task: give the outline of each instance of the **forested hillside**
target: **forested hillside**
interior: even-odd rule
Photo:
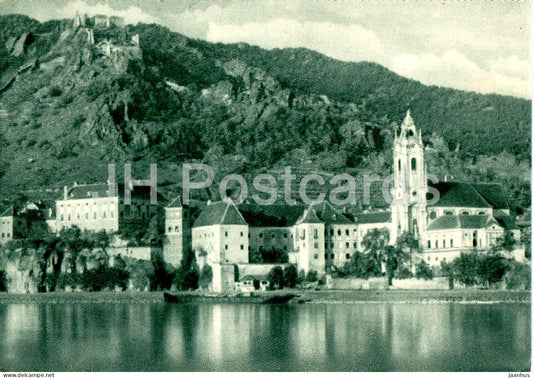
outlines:
[[[305,49],[265,50],[243,44],[225,45],[193,40],[157,25],[94,28],[95,44],[89,43],[85,31],[72,29],[70,20],[52,21],[42,24],[23,16],[1,16],[0,21],[0,197],[13,197],[18,191],[60,187],[73,182],[104,181],[107,177],[107,162],[117,163],[119,179],[124,161],[132,163],[134,177],[147,179],[149,163],[158,163],[160,190],[170,194],[179,192],[181,162],[198,161],[210,164],[217,174],[216,180],[229,173],[279,172],[288,164],[300,175],[311,172],[330,175],[345,172],[359,177],[368,171],[386,176],[389,172],[394,128],[400,123],[409,107],[417,125],[422,128],[427,148],[428,171],[440,175],[453,175],[455,179],[504,182],[515,207],[529,207],[530,125],[531,104],[526,100],[494,95],[483,95],[427,86],[399,76],[381,66],[371,63],[343,63]],[[113,52],[108,55],[100,44],[107,40],[113,45]],[[131,45],[131,36],[139,34],[140,48]],[[201,194],[216,199],[218,191]]]

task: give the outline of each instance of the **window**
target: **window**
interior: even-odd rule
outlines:
[[[287,250],[287,246],[285,246],[282,248],[286,251]]]
[[[353,248],[356,249],[357,249],[357,242],[354,242],[353,244]]]
[[[400,173],[401,171],[401,160],[398,160],[398,169]]]
[[[347,229],[345,230],[346,236],[349,236],[350,232],[349,234],[349,229]]]
[[[338,230],[338,234],[340,237],[342,233],[340,229]]]
[[[436,240],[435,243],[435,248],[439,248],[438,245],[438,240]]]
[[[325,243],[325,247],[327,250],[328,246],[328,244],[326,241]]]
[[[349,259],[350,258],[350,254],[348,252],[346,255],[346,259]]]
[[[437,215],[435,211],[431,211],[430,215],[430,219],[436,219]]]
[[[462,215],[469,215],[469,212],[468,211],[464,211],[463,210]]]
[[[225,232],[225,237],[229,236],[228,235],[228,232],[226,230]]]
[[[243,232],[240,232],[240,236],[243,237],[244,236]]]
[[[318,239],[319,235],[318,234],[318,229],[314,229],[313,232],[314,230],[314,239]]]
[[[334,248],[334,243],[332,241],[331,245],[331,248]]]
[[[271,235],[271,239],[275,239],[275,235],[273,232]]]
[[[478,211],[478,215],[485,215],[485,212],[484,211],[480,211],[479,213]]]
[[[334,231],[332,228],[330,231],[330,235],[333,236],[334,235]]]
[[[453,215],[453,212],[451,211],[445,211],[445,215]]]
[[[331,254],[330,257],[332,259],[336,258],[335,257],[335,254]]]
[[[64,215],[61,215],[61,221],[64,221]]]
[[[168,227],[168,232],[171,232],[172,231],[172,227]]]
[[[346,242],[346,247],[348,250],[349,246],[349,242]]]
[[[106,219],[106,213],[104,210],[103,214],[103,218]]]
[[[416,158],[412,158],[411,161],[411,169],[412,171],[416,171],[417,167],[417,165]]]
[[[225,250],[228,250],[228,245],[225,245]]]
[[[68,220],[70,221],[71,220],[70,213],[68,216]]]
[[[453,248],[453,239],[450,239],[450,247]]]
[[[318,259],[319,257],[319,255],[318,254],[314,254],[314,259]]]
[[[7,237],[10,237],[10,233],[7,233]]]
[[[444,238],[443,243],[443,248],[446,248],[446,241]]]
[[[179,230],[179,226],[175,226],[174,229],[175,232],[178,232]]]
[[[319,248],[319,246],[317,242],[314,243],[314,248],[317,249]]]
[[[431,242],[429,239],[427,243],[428,249],[432,248],[431,247]]]
[[[287,238],[288,234],[286,233],[284,233],[283,237],[284,235],[284,238]]]
[[[263,234],[261,233],[259,233],[258,237],[261,238],[263,238]]]
[[[240,247],[241,250],[244,250],[244,245],[241,244]]]

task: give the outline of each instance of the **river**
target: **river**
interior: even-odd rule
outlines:
[[[530,304],[341,304],[265,305],[205,304],[174,305],[161,303],[111,304],[0,304],[0,370],[7,371],[521,371],[530,370]]]

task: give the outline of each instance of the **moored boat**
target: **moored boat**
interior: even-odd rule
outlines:
[[[164,295],[164,301],[168,303],[191,303],[198,302],[221,303],[234,303],[257,304],[280,304],[287,303],[296,296],[293,294],[265,294],[245,296],[239,295],[209,295],[194,293],[179,293],[173,294],[165,292]]]

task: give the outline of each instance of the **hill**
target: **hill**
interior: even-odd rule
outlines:
[[[421,127],[427,144],[429,171],[471,181],[503,181],[516,207],[529,207],[530,122],[531,106],[530,101],[497,95],[484,95],[428,86],[399,76],[376,63],[343,63],[306,49],[265,50],[244,44],[224,45],[191,39],[157,25],[94,27],[94,44],[85,29],[73,29],[71,19],[40,23],[22,15],[0,16],[0,197],[13,197],[17,192],[81,182],[106,181],[108,163],[117,163],[118,180],[123,172],[122,163],[131,162],[134,178],[147,178],[150,163],[158,163],[159,185],[164,192],[178,193],[181,180],[180,163],[187,161],[201,161],[214,167],[217,181],[227,173],[243,173],[248,177],[258,172],[280,171],[289,164],[302,175],[311,172],[328,176],[345,171],[359,177],[368,171],[386,176],[390,171],[391,147],[394,129],[410,107],[416,123]],[[202,195],[217,198],[216,189]],[[140,41],[138,47],[132,39],[137,33]]]

